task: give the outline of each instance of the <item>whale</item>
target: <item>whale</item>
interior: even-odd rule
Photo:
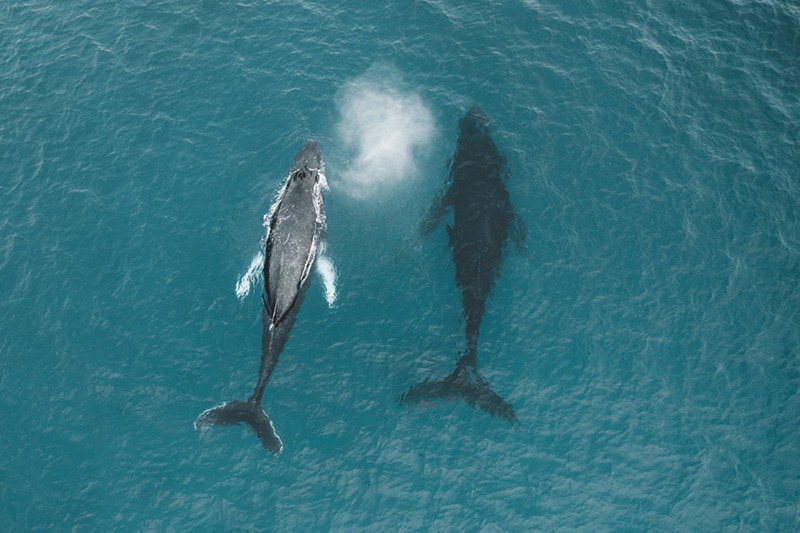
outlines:
[[[317,259],[324,252],[326,232],[323,192],[327,187],[320,148],[315,141],[308,141],[297,155],[265,219],[266,234],[263,271],[264,282],[262,320],[261,363],[255,389],[248,399],[228,401],[201,413],[194,422],[195,429],[246,424],[252,429],[265,449],[271,452],[277,458],[283,450],[283,444],[270,419],[262,407],[263,394],[291,332],[308,286],[310,273]]]
[[[436,197],[420,227],[420,233],[423,237],[432,233],[445,215],[452,211],[452,223],[447,225],[449,244],[455,266],[455,280],[461,296],[465,326],[466,347],[460,354],[453,372],[441,380],[426,380],[412,387],[400,397],[400,404],[418,404],[434,400],[454,400],[461,399],[493,416],[513,422],[518,421],[513,406],[496,393],[477,369],[478,356],[477,349],[481,322],[485,312],[487,300],[491,295],[502,268],[506,244],[511,239],[516,241],[518,248],[522,251],[526,230],[521,218],[514,213],[506,183],[510,175],[505,158],[499,151],[489,132],[489,119],[477,105],[473,105],[459,121],[456,148],[450,164],[450,172],[443,192]]]

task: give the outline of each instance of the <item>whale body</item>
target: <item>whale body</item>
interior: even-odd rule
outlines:
[[[263,394],[294,324],[309,282],[309,275],[317,259],[324,249],[326,229],[323,196],[323,190],[327,188],[321,151],[315,141],[309,141],[296,156],[289,172],[266,218],[267,233],[263,270],[264,276],[262,350],[258,380],[252,395],[245,401],[229,401],[201,413],[194,422],[195,429],[203,429],[213,426],[227,426],[245,423],[253,429],[263,446],[277,457],[283,451],[283,444],[272,423],[261,406]]]
[[[466,349],[460,356],[452,373],[442,380],[427,380],[414,386],[401,397],[401,403],[419,403],[426,400],[443,399],[449,400],[462,399],[494,416],[511,421],[517,421],[513,406],[497,394],[477,371],[477,348],[480,324],[486,309],[486,301],[491,294],[502,268],[505,243],[513,236],[520,248],[526,231],[520,217],[515,216],[505,184],[508,177],[505,158],[498,150],[488,130],[488,120],[478,106],[472,106],[459,122],[459,134],[445,190],[434,202],[420,229],[422,235],[431,234],[446,213],[453,211],[453,222],[447,226],[450,247],[456,271],[456,284],[461,294],[465,323]]]

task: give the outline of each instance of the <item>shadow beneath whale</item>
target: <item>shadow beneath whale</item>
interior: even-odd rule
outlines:
[[[521,250],[525,235],[525,227],[520,218],[515,216],[505,184],[509,176],[505,158],[498,150],[488,130],[488,119],[481,109],[474,104],[459,122],[459,134],[445,190],[434,202],[420,229],[422,235],[428,235],[437,227],[443,216],[453,210],[453,221],[446,227],[456,272],[456,284],[461,294],[465,321],[466,349],[459,357],[454,371],[442,380],[427,380],[410,388],[400,399],[401,404],[417,404],[427,400],[451,400],[462,399],[472,406],[477,407],[494,416],[511,421],[517,421],[513,406],[497,394],[477,370],[477,349],[480,325],[486,309],[486,301],[491,294],[502,268],[505,245],[511,237]]]

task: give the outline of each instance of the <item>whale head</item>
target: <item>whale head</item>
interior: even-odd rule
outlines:
[[[464,117],[460,119],[458,124],[460,133],[463,135],[472,135],[478,133],[485,134],[489,121],[487,115],[475,104],[473,104]]]
[[[322,169],[322,154],[317,142],[312,140],[312,141],[307,142],[297,155],[292,164],[291,173],[301,170],[305,171],[307,173],[319,173]]]

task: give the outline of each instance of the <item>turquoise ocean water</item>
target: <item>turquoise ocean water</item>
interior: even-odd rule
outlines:
[[[72,1],[22,0],[0,6],[0,529],[6,531],[536,531],[797,531],[800,522],[800,7],[783,0],[636,1],[378,2]],[[478,350],[481,373],[517,410],[516,427],[459,402],[405,409],[396,400],[412,383],[449,373],[464,343],[461,305],[444,227],[421,241],[414,231],[445,181],[460,118],[476,102],[492,120],[492,133],[512,172],[507,188],[528,229],[526,251],[510,249],[484,320]],[[263,401],[286,447],[277,461],[243,427],[194,432],[192,421],[204,408],[251,393],[260,358],[260,284],[240,299],[235,291],[263,237],[262,220],[297,150],[314,137],[327,157],[329,250],[337,275],[338,300],[329,307],[317,275]]]

